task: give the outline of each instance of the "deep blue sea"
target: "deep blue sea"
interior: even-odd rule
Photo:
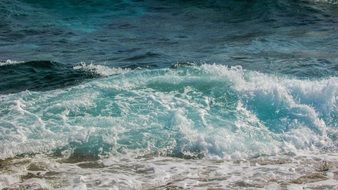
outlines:
[[[217,189],[337,189],[338,180],[338,2],[334,0],[94,0],[0,0],[0,189]]]

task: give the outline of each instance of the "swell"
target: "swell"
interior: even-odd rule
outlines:
[[[27,90],[34,91],[45,91],[68,87],[80,84],[84,81],[101,77],[105,77],[113,75],[125,73],[131,70],[149,68],[149,69],[158,67],[155,65],[133,65],[135,64],[119,67],[111,67],[106,65],[102,65],[82,62],[74,65],[60,63],[52,61],[32,61],[24,62],[8,60],[6,61],[0,61],[0,73],[2,81],[0,83],[0,94],[16,93]]]
[[[15,93],[26,90],[37,91],[44,91],[51,90],[59,88],[63,88],[81,83],[83,80],[95,78],[100,76],[92,72],[87,72],[83,70],[76,70],[70,65],[66,65],[51,61],[39,61],[19,62],[15,62],[7,61],[2,64],[0,71],[1,80],[0,83],[0,94]]]
[[[311,1],[298,1],[284,0],[270,1],[266,0],[260,1],[231,0],[227,1],[155,1],[151,0],[143,1],[115,1],[111,0],[95,1],[85,1],[71,0],[48,3],[44,1],[18,0],[11,1],[0,1],[0,12],[2,19],[0,23],[0,59],[37,60],[41,59],[52,60],[62,63],[78,63],[83,60],[92,60],[96,62],[107,62],[111,66],[130,65],[155,65],[159,67],[168,67],[174,62],[190,61],[194,62],[205,60],[209,63],[216,62],[237,65],[242,65],[246,68],[266,72],[290,73],[299,76],[332,76],[337,74],[337,56],[335,52],[337,41],[337,24],[336,5]],[[311,74],[304,73],[297,67],[304,65]],[[162,23],[167,23],[164,27]],[[290,67],[295,68],[290,71]]]

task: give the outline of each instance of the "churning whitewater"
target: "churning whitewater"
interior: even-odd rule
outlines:
[[[97,157],[102,154],[130,154],[141,155],[150,154],[187,158],[245,158],[263,155],[272,155],[305,151],[318,151],[324,149],[336,149],[338,141],[337,121],[338,107],[337,109],[338,77],[330,77],[325,79],[307,80],[274,76],[245,70],[240,67],[231,67],[207,64],[198,66],[181,66],[171,69],[139,69],[133,70],[108,68],[103,66],[83,65],[77,66],[73,69],[97,73],[106,77],[91,81],[72,87],[44,92],[24,91],[20,93],[1,95],[0,119],[1,129],[1,158],[3,159],[20,154],[54,151],[61,149],[69,149],[75,154],[84,154],[90,157]]]
[[[19,189],[103,190],[112,189],[130,190],[233,189],[272,189],[279,190],[322,189],[337,190],[338,179],[338,0],[196,0],[66,0],[53,1],[37,0],[0,0],[0,190]]]
[[[103,76],[75,86],[47,91],[24,91],[17,93],[0,95],[1,101],[0,114],[1,158],[4,164],[1,186],[37,188],[86,189],[104,189],[113,187],[119,189],[182,188],[224,187],[235,188],[278,188],[279,184],[289,184],[310,183],[310,186],[285,185],[289,188],[311,187],[311,181],[320,181],[330,187],[337,182],[317,174],[313,177],[312,170],[325,170],[326,163],[335,163],[338,140],[337,113],[338,78],[334,77],[312,80],[308,80],[260,73],[243,69],[239,66],[231,67],[220,65],[175,65],[171,68],[157,69],[132,69],[110,68],[102,65],[80,64],[72,69]],[[326,160],[322,166],[323,156]]]

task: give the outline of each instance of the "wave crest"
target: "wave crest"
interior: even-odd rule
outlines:
[[[118,68],[110,67],[102,65],[91,64],[87,64],[84,62],[80,63],[82,64],[73,67],[73,69],[77,70],[81,70],[90,72],[103,76],[108,76],[113,75],[120,74],[128,72],[129,69]]]

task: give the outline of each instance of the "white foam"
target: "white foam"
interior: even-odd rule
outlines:
[[[108,76],[113,75],[120,74],[128,72],[128,69],[116,68],[106,66],[102,65],[95,64],[89,63],[91,64],[87,64],[83,62],[79,64],[81,65],[74,66],[73,69],[78,70],[86,70],[84,71],[92,72],[98,74],[102,76]]]
[[[64,163],[60,159],[43,156],[37,156],[30,158],[16,159],[8,161],[6,167],[8,171],[0,169],[4,173],[0,175],[0,188],[11,187],[42,187],[50,189],[144,189],[164,189],[168,188],[185,189],[223,188],[228,189],[281,189],[286,187],[290,189],[333,189],[337,188],[337,179],[334,173],[337,172],[336,162],[338,154],[315,154],[311,155],[291,156],[282,155],[278,156],[267,156],[253,159],[241,160],[186,160],[174,158],[157,157],[153,158],[145,158],[133,159],[124,154],[123,158],[118,158],[114,156],[101,159],[95,162],[69,163]],[[32,164],[39,167],[38,171],[28,169]],[[93,164],[93,167],[84,167],[80,164]],[[323,165],[329,166],[323,171],[320,169]],[[26,176],[31,176],[28,178],[23,178]],[[23,176],[22,180],[18,179]],[[95,164],[99,166],[95,168]]]
[[[330,129],[336,127],[337,101],[338,77],[316,80],[305,80],[274,76],[256,72],[244,70],[240,67],[229,67],[218,65],[203,65],[177,69],[137,70],[119,75],[113,75],[65,89],[61,89],[45,92],[23,92],[15,94],[2,95],[0,99],[3,103],[0,109],[1,114],[0,121],[3,126],[0,132],[2,140],[1,149],[1,158],[6,158],[22,153],[47,151],[53,148],[66,145],[70,142],[84,143],[93,136],[103,137],[103,142],[112,145],[112,152],[127,152],[134,156],[157,153],[164,155],[181,153],[186,156],[202,156],[221,159],[245,158],[258,155],[276,155],[289,152],[316,151],[324,147],[336,146],[337,140],[331,139],[330,135],[336,133]],[[272,121],[259,114],[266,109],[271,109],[274,113]],[[280,131],[277,127],[285,127]]]
[[[15,94],[2,95],[0,108],[1,140],[0,149],[2,158],[7,158],[21,153],[34,152],[47,152],[53,148],[65,146],[71,142],[86,143],[94,136],[101,137],[103,142],[111,145],[111,155],[101,157],[97,162],[100,167],[82,167],[76,163],[61,162],[75,153],[71,150],[62,151],[62,157],[54,158],[43,155],[35,156],[26,162],[14,159],[14,163],[8,163],[9,169],[0,170],[0,188],[34,184],[38,187],[68,189],[160,189],[173,187],[190,189],[221,188],[231,189],[254,188],[272,189],[289,188],[336,188],[337,180],[335,175],[337,158],[336,150],[326,153],[321,152],[323,147],[337,147],[338,143],[336,126],[338,82],[337,77],[313,80],[304,80],[277,76],[218,65],[203,65],[176,69],[138,70],[120,75],[112,75],[65,89],[61,89],[45,92],[23,92]],[[289,127],[281,132],[273,131],[274,126],[259,113],[266,108],[278,112],[273,120],[277,125]],[[177,152],[189,157],[204,156],[203,159],[187,160],[169,157]],[[31,162],[42,167],[42,171],[28,171]],[[318,172],[324,161],[330,163],[329,171]],[[22,180],[20,176],[39,175],[41,176]],[[94,149],[103,148],[94,144]]]
[[[0,61],[0,66],[11,65],[23,63],[22,61],[7,60],[5,61]]]
[[[336,0],[308,0],[316,3],[323,3],[334,4],[334,5],[338,4],[338,1]]]

